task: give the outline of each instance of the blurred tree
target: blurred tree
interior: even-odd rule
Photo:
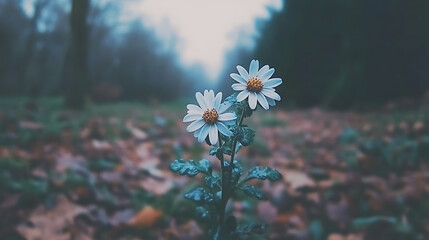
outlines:
[[[20,87],[18,79],[20,70],[20,57],[24,52],[21,46],[25,41],[26,34],[29,28],[29,22],[24,13],[21,7],[21,1],[0,0],[0,75],[0,94],[8,94],[16,92],[20,90]]]
[[[280,86],[279,91],[296,105],[305,107],[320,105],[336,108],[344,108],[384,104],[388,101],[404,97],[417,98],[429,89],[429,29],[426,25],[429,21],[429,1],[425,0],[406,1],[400,0],[383,0],[379,1],[365,0],[330,0],[326,1],[308,0],[284,0],[284,10],[273,14],[272,20],[263,25],[253,57],[261,60],[263,64],[267,63],[276,68],[276,75],[283,77],[285,83]],[[244,55],[242,59],[247,59],[249,55]]]
[[[181,68],[174,33],[170,43],[164,43],[155,37],[155,33],[145,28],[140,19],[130,22],[121,20],[123,1],[83,1],[57,0],[53,1],[41,0],[28,1],[20,0],[0,0],[0,96],[30,96],[34,97],[58,95],[65,96],[65,106],[76,108],[83,106],[86,96],[93,97],[97,95],[98,100],[109,101],[122,99],[131,100],[171,100],[193,91],[197,84],[202,84],[200,78],[196,85],[194,79],[202,73],[194,74],[198,69],[188,73]]]
[[[87,63],[88,53],[88,41],[89,29],[87,23],[87,18],[90,6],[90,0],[72,0],[72,7],[70,17],[71,38],[69,51],[67,55],[71,61],[66,64],[70,64],[69,77],[66,81],[67,81],[65,92],[65,106],[69,108],[80,109],[84,107],[86,98],[91,85],[89,76]]]
[[[24,52],[21,56],[20,63],[21,61],[18,80],[21,81],[17,84],[20,86],[27,86],[21,89],[25,93],[31,92],[29,93],[34,95],[34,91],[29,91],[28,86],[33,85],[27,80],[32,77],[34,79],[34,75],[31,71],[30,66],[34,60],[34,56],[36,52],[35,45],[39,36],[38,29],[38,23],[43,10],[48,4],[48,0],[36,0],[34,3],[34,9],[33,15],[30,20],[29,32],[26,40],[24,48]]]

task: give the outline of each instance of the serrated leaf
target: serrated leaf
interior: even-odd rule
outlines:
[[[206,176],[205,179],[205,185],[210,188],[213,189],[217,187],[220,183],[221,178],[219,176],[215,175],[213,176]]]
[[[210,161],[206,159],[202,159],[201,161],[197,162],[193,160],[187,161],[186,161],[182,159],[181,159],[173,161],[170,165],[170,169],[174,172],[179,172],[180,175],[187,175],[191,177],[196,176],[199,172],[210,175],[212,171],[212,169]]]
[[[242,127],[238,127],[234,129],[234,133],[237,140],[240,143],[244,146],[246,146],[250,145],[253,141],[255,135],[255,131],[246,126]]]
[[[238,94],[239,93],[233,93],[233,94],[229,96],[226,99],[225,97],[224,104],[237,104],[237,100],[236,98]]]
[[[206,159],[203,159],[198,162],[198,164],[199,170],[204,173],[211,174],[212,170],[212,167],[210,161]]]
[[[232,172],[231,184],[233,185],[237,184],[237,183],[242,175],[242,168],[238,161],[234,161]],[[229,162],[225,162],[225,165],[228,170],[230,168],[230,164]],[[229,173],[229,170],[225,172],[228,173]]]
[[[224,148],[222,147],[216,147],[212,148],[209,152],[209,155],[214,156],[216,156],[220,161],[223,157],[224,151]]]
[[[185,198],[189,200],[193,201],[197,203],[203,204],[208,203],[212,203],[214,200],[213,194],[212,194],[208,192],[203,188],[196,188],[185,194]]]
[[[264,180],[268,179],[269,181],[274,182],[281,179],[282,177],[281,173],[274,169],[267,167],[266,167],[263,169],[259,168],[261,167],[256,166],[249,170],[248,177],[248,179],[257,179]]]
[[[267,200],[266,196],[265,195],[261,190],[254,186],[250,185],[244,185],[239,188],[244,192],[244,193],[251,197],[253,197],[262,200]]]
[[[238,93],[234,93],[226,98],[224,101],[225,104],[232,104],[231,107],[232,108],[233,108],[238,112],[241,114],[242,111],[244,111],[243,116],[244,118],[249,117],[252,115],[253,111],[249,106],[249,105],[246,99],[241,102],[237,102],[237,98]]]
[[[213,156],[216,155],[219,150],[221,150],[221,148],[219,147],[215,147],[211,149],[210,148],[209,155]]]
[[[254,110],[251,109],[247,100],[245,100],[241,102],[241,110],[244,111],[243,116],[245,118],[250,117],[253,113]]]

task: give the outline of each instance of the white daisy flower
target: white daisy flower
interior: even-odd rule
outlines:
[[[218,140],[218,132],[219,132],[226,136],[231,136],[232,132],[228,129],[227,124],[238,117],[233,113],[225,113],[232,104],[221,104],[222,94],[220,91],[215,97],[214,90],[205,90],[204,95],[199,92],[196,93],[196,98],[199,106],[192,104],[187,104],[188,114],[184,117],[183,122],[193,122],[187,127],[187,131],[194,132],[194,136],[197,137],[199,142],[203,142],[208,134],[211,145],[215,145]]]
[[[276,93],[274,87],[279,86],[282,82],[281,78],[270,78],[273,74],[275,70],[266,65],[259,69],[259,60],[252,60],[249,69],[249,73],[243,67],[238,65],[237,68],[239,74],[234,73],[230,74],[233,79],[239,83],[233,83],[232,88],[237,91],[241,91],[237,96],[237,101],[240,102],[248,98],[249,106],[251,109],[255,109],[258,102],[265,110],[269,109],[269,106],[275,106],[275,100],[280,101],[281,99],[280,95]]]

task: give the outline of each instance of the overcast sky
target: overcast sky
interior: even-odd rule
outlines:
[[[121,21],[127,22],[140,18],[145,26],[153,30],[164,43],[167,48],[173,44],[178,52],[182,64],[187,67],[197,64],[201,66],[211,80],[216,80],[221,70],[226,53],[238,45],[250,48],[254,46],[257,33],[256,20],[266,20],[270,18],[270,8],[277,12],[283,8],[282,0],[121,0],[123,10],[120,17]],[[24,0],[23,5],[27,13],[32,16],[34,0]],[[104,4],[115,0],[91,0],[92,4]],[[69,8],[70,0],[56,0],[64,2],[64,7]]]
[[[257,19],[269,19],[270,12],[268,8],[278,10],[282,10],[282,0],[164,0],[130,0],[126,9],[127,16],[140,16],[147,27],[154,29],[158,36],[166,42],[172,41],[172,34],[176,37],[178,41],[177,49],[183,64],[187,66],[194,64],[200,64],[211,79],[215,80],[220,72],[226,52],[239,44],[249,47],[253,46],[256,33],[255,23]]]

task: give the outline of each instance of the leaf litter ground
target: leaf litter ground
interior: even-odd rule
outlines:
[[[143,106],[135,104],[116,104],[92,107],[80,113],[63,111],[57,107],[46,104],[34,108],[1,105],[0,118],[0,239],[204,239],[203,234],[207,227],[202,224],[193,203],[184,198],[185,193],[198,182],[172,173],[168,166],[175,159],[209,159],[212,163],[216,172],[219,168],[219,162],[208,154],[209,147],[198,143],[182,122],[184,112],[176,105]],[[338,113],[314,109],[304,111],[289,111],[277,110],[270,113],[258,113],[248,124],[257,130],[254,144],[242,150],[237,157],[244,167],[256,165],[276,167],[282,174],[284,179],[278,183],[249,181],[250,184],[262,184],[263,192],[257,193],[260,198],[267,200],[260,203],[238,195],[228,207],[241,222],[251,222],[250,215],[258,216],[257,222],[268,224],[268,233],[260,239],[429,239],[429,119],[428,111],[386,112],[360,114],[351,112]],[[249,239],[258,239],[250,235]]]

